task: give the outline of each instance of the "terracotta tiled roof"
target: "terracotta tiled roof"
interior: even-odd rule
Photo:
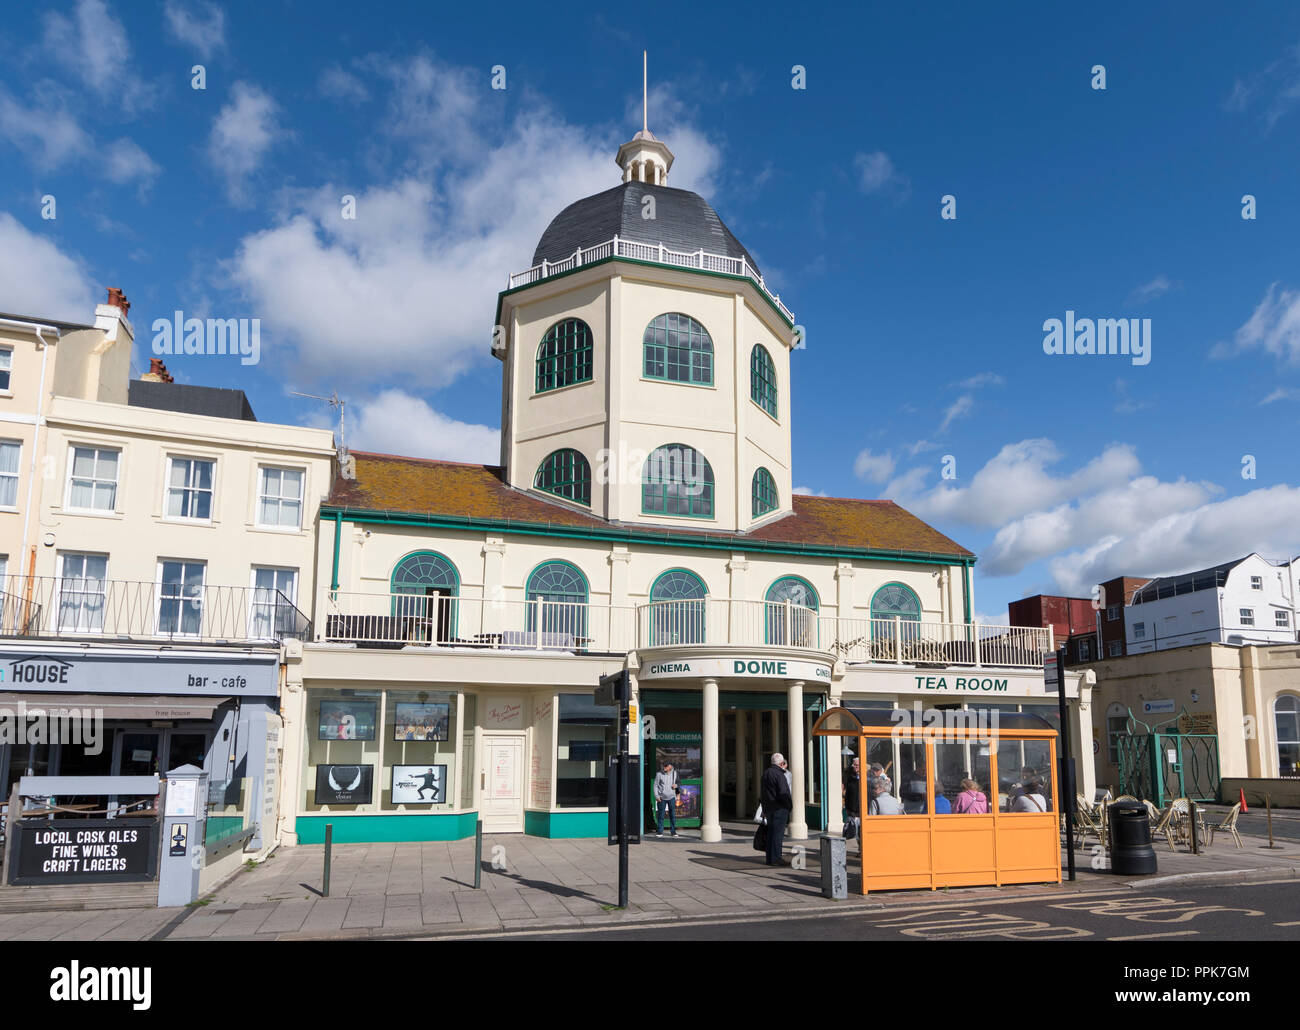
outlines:
[[[500,467],[403,457],[354,451],[355,479],[336,478],[326,505],[348,511],[475,520],[561,530],[584,530],[645,535],[687,535],[717,540],[720,546],[743,546],[750,541],[795,548],[916,553],[968,558],[973,554],[893,502],[795,495],[793,513],[747,533],[728,533],[706,528],[645,526],[611,522],[506,485]]]

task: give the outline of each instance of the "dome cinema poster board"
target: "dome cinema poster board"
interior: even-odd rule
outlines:
[[[447,765],[417,765],[392,766],[391,803],[396,804],[440,804],[445,802],[445,788],[447,777]]]
[[[395,704],[394,727],[394,741],[447,741],[450,718],[450,703],[427,703],[399,702]]]
[[[373,793],[373,767],[369,765],[353,765],[332,764],[318,766],[314,804],[320,805],[335,804],[346,805],[367,804],[371,802]]]
[[[350,740],[371,741],[375,740],[376,702],[327,699],[322,699],[320,703],[318,726],[318,740]]]

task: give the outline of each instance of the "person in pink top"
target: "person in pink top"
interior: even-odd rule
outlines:
[[[988,799],[984,793],[980,791],[977,783],[970,779],[963,779],[961,783],[962,790],[957,799],[954,811],[959,814],[986,814],[990,811]]]

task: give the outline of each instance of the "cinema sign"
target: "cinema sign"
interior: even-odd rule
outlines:
[[[670,679],[730,679],[804,681],[808,683],[821,682],[829,683],[831,679],[830,663],[747,655],[722,658],[684,658],[661,661],[643,662],[637,675],[640,681]]]

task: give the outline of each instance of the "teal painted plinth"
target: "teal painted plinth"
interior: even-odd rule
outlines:
[[[333,824],[332,839],[334,843],[442,841],[459,840],[474,836],[478,814],[473,812],[419,815],[365,816],[299,816],[296,821],[296,830],[300,844],[324,844],[326,824]]]
[[[555,839],[576,838],[606,838],[608,834],[608,815],[606,811],[572,813],[535,810],[525,810],[525,834]]]

